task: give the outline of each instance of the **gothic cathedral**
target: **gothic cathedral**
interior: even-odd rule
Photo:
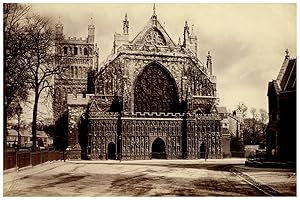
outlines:
[[[123,23],[123,34],[115,33],[112,54],[102,63],[98,65],[98,49],[94,42],[94,26],[88,26],[88,38],[84,40],[75,38],[58,40],[57,49],[60,56],[68,56],[69,63],[66,68],[65,79],[57,78],[55,84],[57,97],[54,103],[57,107],[56,114],[63,110],[57,106],[58,102],[64,102],[63,107],[68,111],[68,143],[70,152],[81,151],[77,154],[73,154],[73,158],[90,159],[115,159],[130,160],[159,158],[164,159],[183,159],[222,158],[221,127],[219,115],[212,113],[217,103],[216,88],[216,78],[212,73],[212,59],[209,51],[205,65],[197,57],[197,38],[186,22],[184,28],[183,41],[175,44],[159,21],[154,8],[152,15],[144,29],[135,36],[133,40],[129,40],[129,22],[126,14]],[[62,34],[61,25],[57,27],[58,34]]]

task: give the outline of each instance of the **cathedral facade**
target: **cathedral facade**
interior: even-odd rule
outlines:
[[[183,41],[175,44],[159,21],[154,8],[153,14],[144,28],[133,40],[129,40],[129,21],[126,14],[123,23],[123,33],[114,35],[113,51],[109,57],[90,73],[87,82],[88,94],[68,94],[67,99],[69,118],[69,151],[81,150],[81,155],[77,158],[94,159],[116,159],[129,160],[158,158],[165,159],[188,159],[211,158],[222,158],[221,130],[220,117],[213,111],[217,103],[216,88],[216,78],[212,73],[212,58],[208,51],[206,63],[201,62],[197,57],[197,38],[186,22],[184,28]]]

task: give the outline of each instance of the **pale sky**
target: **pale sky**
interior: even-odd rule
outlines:
[[[244,102],[249,109],[253,107],[258,109],[262,108],[268,111],[267,96],[267,86],[269,81],[276,79],[285,56],[285,50],[289,49],[290,57],[296,57],[296,4],[162,4],[158,3],[155,8],[159,20],[176,45],[180,36],[182,42],[184,24],[187,19],[190,29],[194,24],[194,32],[198,38],[198,58],[205,63],[207,51],[211,52],[213,63],[213,74],[217,76],[217,92],[220,99],[219,106],[224,106],[233,111],[239,102]],[[51,16],[56,23],[60,19],[64,26],[64,35],[72,37],[87,37],[87,27],[91,20],[91,16],[96,29],[95,41],[100,49],[100,62],[106,59],[112,50],[113,36],[115,32],[121,33],[125,13],[127,13],[129,21],[129,37],[131,41],[146,25],[153,12],[153,4],[132,4],[32,4],[33,10],[42,15]]]

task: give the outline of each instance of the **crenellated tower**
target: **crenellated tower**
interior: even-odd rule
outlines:
[[[55,33],[56,37],[55,44],[55,51],[58,59],[56,59],[56,65],[60,65],[63,69],[61,70],[64,72],[54,78],[54,92],[53,105],[54,119],[56,120],[67,108],[67,95],[70,94],[76,95],[79,94],[85,94],[87,91],[87,74],[90,68],[96,71],[98,67],[99,53],[99,49],[95,43],[95,26],[91,23],[88,27],[88,33],[86,38],[66,37],[63,31],[63,24],[59,21],[55,26]]]

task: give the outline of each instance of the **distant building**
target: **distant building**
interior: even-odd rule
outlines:
[[[6,133],[7,141],[6,139],[7,145],[7,147],[17,147],[18,143],[18,132],[16,130],[12,129],[7,129],[7,135]]]
[[[269,123],[267,127],[267,154],[270,156],[274,156],[282,160],[289,160],[296,161],[296,58],[290,58],[288,50],[287,49],[285,58],[280,70],[280,71],[276,80],[272,80],[268,85],[268,94],[267,92],[269,107]]]
[[[52,148],[53,144],[53,138],[48,134],[47,134],[43,131],[37,131],[37,146],[41,148],[41,149],[48,148]],[[32,147],[32,137],[31,132],[30,132],[27,130],[22,130],[24,131],[20,131],[20,137],[21,141],[20,146],[22,148],[28,148]],[[17,130],[12,129],[8,129],[7,132],[7,147],[14,148],[18,146],[18,134]]]
[[[243,119],[242,114],[236,111],[233,111],[232,115],[230,112],[227,116],[228,116],[228,123],[229,132],[232,137],[237,138],[241,141],[243,141],[243,137],[241,127],[242,122],[243,124]]]
[[[218,113],[221,119],[222,142],[223,157],[231,157],[232,155],[231,151],[236,151],[240,150],[236,147],[236,144],[231,144],[234,143],[239,143],[237,144],[242,145],[243,141],[241,127],[243,120],[242,114],[235,111],[234,110],[232,114],[227,111],[226,107],[216,107],[214,112]],[[237,142],[233,142],[233,141],[237,141]]]
[[[222,148],[223,156],[224,158],[228,157],[232,157],[231,156],[230,146],[231,136],[229,132],[229,127],[228,112],[226,108],[227,107],[215,107],[215,111],[213,110],[212,112],[214,113],[215,112],[220,116],[221,120],[221,126],[222,144]]]

